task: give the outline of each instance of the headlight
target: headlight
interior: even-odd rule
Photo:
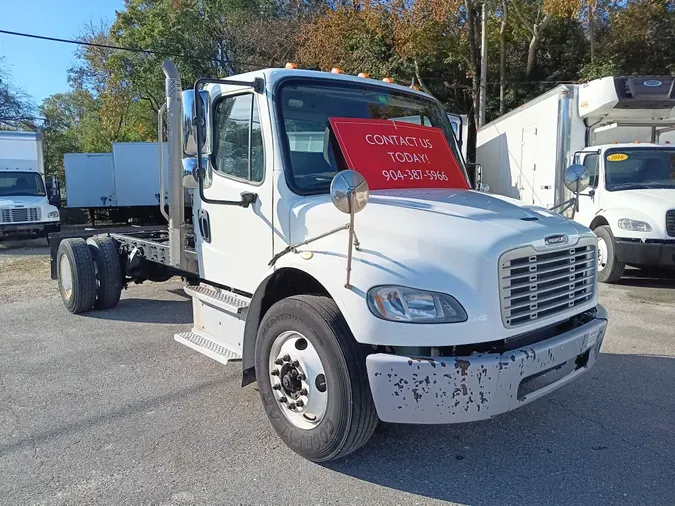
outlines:
[[[50,211],[48,214],[48,218],[58,218],[59,216],[59,211],[57,210],[53,211]]]
[[[370,311],[376,316],[383,319],[392,321],[414,323],[453,323],[467,321],[466,311],[456,299],[449,295],[436,292],[432,292],[397,286],[378,286],[369,290],[367,300]]]
[[[625,218],[619,220],[618,223],[619,228],[626,230],[640,232],[648,232],[652,231],[652,227],[648,223],[643,221],[635,220]]]

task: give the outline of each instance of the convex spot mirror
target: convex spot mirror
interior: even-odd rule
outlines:
[[[330,195],[333,203],[341,212],[349,214],[353,213],[357,213],[365,207],[369,199],[369,188],[365,179],[359,172],[351,170],[344,170],[336,174],[333,179],[330,188]]]
[[[584,191],[589,186],[590,178],[587,168],[585,166],[578,164],[573,164],[566,169],[564,173],[564,184],[571,192],[578,193]]]
[[[210,154],[211,140],[211,122],[209,92],[202,89],[196,97],[193,89],[182,91],[182,140],[184,156],[193,157],[197,155],[197,128],[200,128],[201,149],[201,153],[205,155]],[[198,111],[197,104],[198,99],[200,104]]]
[[[183,186],[188,189],[199,189],[199,183],[197,169],[198,162],[196,156],[182,159],[183,172],[182,179]],[[202,158],[202,165],[204,176],[204,182],[203,184],[204,188],[209,188],[212,182],[211,173],[207,168],[209,163],[207,158]]]

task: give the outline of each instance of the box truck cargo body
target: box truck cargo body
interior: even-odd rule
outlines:
[[[590,179],[589,191],[580,195],[573,218],[594,230],[598,238],[599,279],[610,283],[619,280],[626,265],[675,269],[675,148],[669,143],[675,140],[675,77],[608,77],[579,85],[561,85],[481,128],[478,133],[477,160],[482,166],[482,182],[489,184],[490,191],[521,200],[528,204],[549,208],[559,206],[571,196],[563,181],[564,169],[572,164],[584,165]]]
[[[116,221],[127,221],[154,222],[163,220],[160,213],[159,147],[157,143],[147,142],[123,142],[112,144],[112,153],[70,153],[64,155],[64,164],[66,176],[67,208],[87,209],[92,216]],[[168,151],[166,143],[162,143],[162,154],[164,181],[168,181]],[[164,204],[168,199],[168,186],[164,186]]]

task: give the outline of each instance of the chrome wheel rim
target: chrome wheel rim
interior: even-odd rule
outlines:
[[[295,426],[304,430],[316,427],[321,421],[325,415],[327,406],[328,392],[324,367],[318,353],[310,341],[301,334],[294,331],[287,331],[280,334],[274,341],[271,348],[269,358],[269,377],[274,397],[282,413]]]
[[[598,240],[598,271],[602,271],[607,265],[608,253],[607,245],[604,239],[599,237]]]
[[[72,276],[72,272],[71,268],[70,263],[66,255],[62,255],[59,264],[59,281],[66,297],[66,298],[70,299],[72,294],[73,281]]]

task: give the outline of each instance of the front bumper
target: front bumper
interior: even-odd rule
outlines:
[[[631,265],[670,267],[675,267],[675,240],[671,242],[665,241],[644,242],[640,240],[624,240],[616,238],[615,243],[615,254],[618,261]]]
[[[60,230],[60,223],[57,219],[56,221],[49,221],[26,223],[8,223],[0,224],[0,238],[4,237],[25,236],[45,236],[50,233],[56,232]]]
[[[386,422],[424,424],[458,423],[488,419],[519,407],[543,396],[572,381],[594,365],[605,334],[607,319],[597,318],[577,328],[533,345],[499,354],[476,353],[471,356],[425,359],[386,354],[370,354],[366,360],[367,368],[372,394],[379,418]]]

